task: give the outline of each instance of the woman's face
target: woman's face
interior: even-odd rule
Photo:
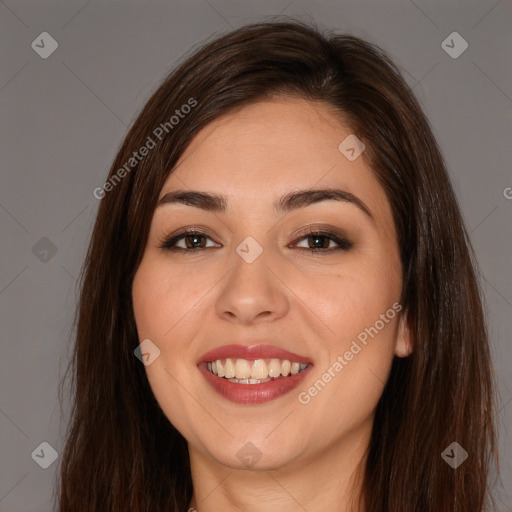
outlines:
[[[376,405],[388,376],[393,357],[409,355],[409,332],[399,303],[402,271],[391,209],[384,192],[364,160],[352,138],[339,145],[352,133],[325,104],[287,98],[257,102],[211,123],[197,134],[162,188],[150,230],[147,246],[133,283],[133,302],[139,338],[150,355],[145,369],[152,389],[163,412],[188,441],[191,455],[234,468],[275,469],[290,463],[302,464],[329,453],[352,453],[367,446]],[[171,201],[171,193],[180,192],[215,195],[222,203],[195,195],[185,201]],[[320,190],[339,190],[338,195],[311,192]],[[184,236],[184,231],[202,232]]]

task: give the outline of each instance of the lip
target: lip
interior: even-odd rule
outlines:
[[[291,376],[281,378],[267,382],[258,384],[242,384],[230,382],[224,378],[216,376],[208,370],[206,361],[197,365],[200,371],[211,386],[219,395],[233,402],[240,404],[259,404],[276,399],[288,393],[298,386],[301,381],[312,368],[312,364],[301,372]]]
[[[308,363],[313,362],[306,357],[296,354],[281,348],[270,345],[261,344],[248,346],[244,345],[231,344],[218,347],[204,354],[199,360],[197,364],[228,358],[238,358],[250,360],[261,359],[269,359],[273,358],[280,359],[286,359],[291,362]]]
[[[261,404],[278,398],[288,393],[298,386],[313,367],[311,360],[305,357],[271,345],[254,345],[250,346],[238,345],[226,345],[214,349],[204,354],[198,362],[198,368],[212,388],[221,396],[233,402],[240,404]],[[230,382],[226,379],[213,374],[207,369],[207,362],[228,358],[257,359],[286,359],[292,362],[309,363],[308,367],[300,373],[258,384],[240,384]]]

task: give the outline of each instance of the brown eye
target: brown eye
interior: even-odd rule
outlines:
[[[187,235],[179,238],[185,240],[185,244],[187,249],[203,248],[205,247],[204,240],[205,239],[204,235],[196,234],[192,235]]]
[[[301,250],[305,250],[311,252],[315,252],[319,253],[326,252],[330,252],[340,250],[347,250],[351,248],[353,244],[347,240],[332,233],[316,231],[309,231],[302,235],[298,240],[305,240],[307,243],[307,247],[302,247],[296,246]],[[335,246],[331,245],[334,242]]]
[[[194,231],[186,231],[165,239],[159,247],[166,250],[175,251],[180,251],[193,252],[202,249],[209,249],[213,246],[206,246],[206,239],[210,239],[205,233],[198,231]],[[181,242],[181,246],[177,245]]]

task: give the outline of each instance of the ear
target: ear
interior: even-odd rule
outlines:
[[[409,356],[413,351],[413,341],[411,323],[407,310],[400,316],[395,348],[394,352],[397,357],[403,358]]]

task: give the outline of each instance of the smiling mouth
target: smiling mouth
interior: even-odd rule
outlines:
[[[226,358],[207,362],[206,366],[209,372],[216,376],[224,379],[230,382],[240,384],[260,384],[277,380],[285,379],[298,374],[307,369],[310,364],[296,362],[285,359],[279,359],[275,358],[267,359],[256,359],[252,360],[237,358]]]

